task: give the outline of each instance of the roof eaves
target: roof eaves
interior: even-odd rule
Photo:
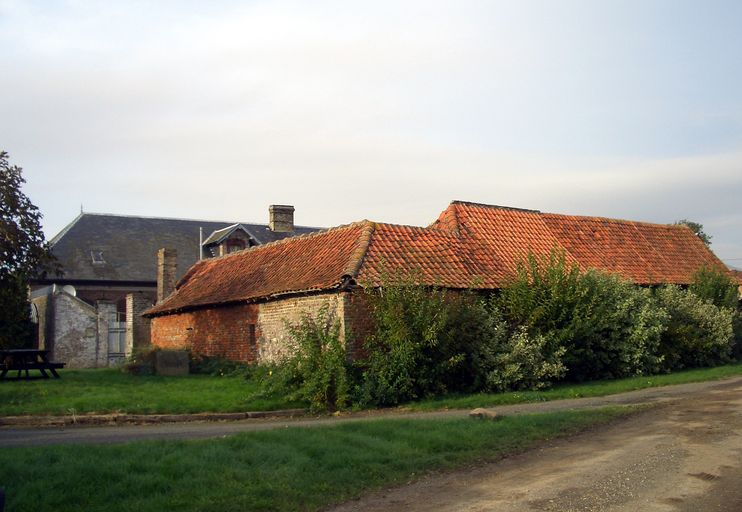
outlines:
[[[166,302],[152,307],[142,313],[143,316],[151,318],[152,317],[174,314],[216,306],[225,306],[246,303],[253,303],[273,300],[290,296],[309,294],[317,292],[329,292],[341,289],[346,284],[345,279],[341,279],[331,285],[325,286],[294,290],[287,290],[270,294],[249,297],[229,300],[190,304],[178,307],[160,309],[161,306],[166,306]]]

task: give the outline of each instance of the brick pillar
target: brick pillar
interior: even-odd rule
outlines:
[[[175,289],[177,270],[177,251],[174,249],[167,249],[163,248],[158,251],[157,280],[157,303],[161,302],[171,294]]]
[[[97,301],[96,305],[97,311],[97,333],[98,335],[96,349],[96,367],[106,367],[109,365],[108,356],[108,344],[109,322],[116,320],[117,307],[115,303],[101,301]]]
[[[151,340],[150,331],[150,319],[141,316],[144,311],[152,306],[152,301],[142,293],[132,293],[126,295],[126,334],[127,356],[131,354],[132,349],[149,345]]]

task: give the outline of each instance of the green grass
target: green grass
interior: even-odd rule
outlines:
[[[491,394],[451,395],[424,400],[406,405],[405,408],[422,411],[445,409],[461,409],[523,403],[587,397],[596,397],[654,387],[722,379],[733,376],[742,375],[742,362],[718,367],[680,371],[675,373],[613,380],[597,381],[578,384],[560,384],[551,389],[540,391],[526,391]]]
[[[125,412],[135,414],[162,413],[235,412],[254,410],[270,410],[304,406],[300,403],[290,402],[282,398],[250,398],[257,391],[257,384],[238,376],[191,375],[179,377],[149,376],[134,376],[115,369],[93,370],[62,370],[60,379],[22,381],[0,381],[0,416],[47,414],[57,415],[95,413]]]
[[[0,416],[49,414],[56,415],[121,412],[136,414],[212,412],[237,412],[251,410],[272,410],[286,408],[303,407],[307,404],[289,401],[282,397],[269,397],[257,398],[258,383],[236,376],[191,375],[182,377],[135,376],[112,369],[95,370],[63,370],[61,380],[0,381]],[[670,374],[577,384],[561,384],[549,390],[439,397],[405,405],[407,409],[423,411],[451,408],[469,408],[584,397],[594,397],[659,386],[720,379],[742,374],[742,363],[712,368],[691,370]]]
[[[348,423],[329,427],[297,428],[245,433],[222,439],[177,442],[153,441],[103,446],[70,446],[7,448],[0,451],[0,480],[6,491],[7,511],[148,511],[177,510],[181,511],[314,510],[353,498],[368,490],[403,483],[430,470],[445,470],[471,463],[492,460],[527,449],[542,440],[579,431],[630,413],[634,408],[614,408],[507,417],[497,422],[471,419],[387,419]]]

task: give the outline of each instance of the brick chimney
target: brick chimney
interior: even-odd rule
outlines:
[[[177,273],[177,250],[162,248],[158,250],[157,259],[157,302],[158,304],[171,294],[175,289]]]
[[[290,232],[294,231],[294,207],[290,205],[269,205],[269,227],[271,231],[278,232]]]

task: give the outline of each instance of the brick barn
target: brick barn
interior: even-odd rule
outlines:
[[[340,322],[341,334],[354,333],[345,343],[352,355],[369,326],[359,286],[379,286],[382,272],[413,272],[426,284],[455,289],[497,290],[529,252],[546,256],[555,248],[562,248],[569,263],[575,262],[582,268],[592,268],[617,273],[640,285],[689,284],[695,271],[704,265],[727,271],[726,267],[688,227],[591,217],[550,214],[537,211],[454,201],[428,228],[362,221],[283,240],[197,263],[179,280],[173,293],[144,314],[152,319],[151,342],[161,348],[190,348],[198,353],[244,361],[271,361],[285,353],[288,339],[287,322],[296,322],[306,313],[314,314],[325,304]]]

